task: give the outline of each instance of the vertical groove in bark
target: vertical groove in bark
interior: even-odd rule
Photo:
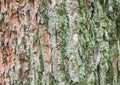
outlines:
[[[52,0],[51,3],[53,4],[50,4],[49,9],[49,14],[48,12],[49,16],[48,27],[49,29],[48,30],[51,36],[51,45],[52,59],[53,71],[53,75],[55,79],[57,85],[66,85],[67,83],[65,71],[64,59],[65,55],[64,53],[66,53],[63,51],[67,50],[65,48],[66,42],[66,38],[65,40],[66,35],[67,25],[66,16],[64,15],[65,13],[65,2],[63,1],[56,1]],[[64,25],[65,23],[66,25]]]
[[[79,73],[80,69],[79,71],[80,68],[78,67],[81,65],[80,60],[78,53],[79,43],[78,45],[79,38],[78,40],[78,35],[77,31],[78,31],[75,25],[75,20],[77,19],[78,15],[78,2],[75,0],[76,1],[69,0],[71,1],[67,0],[66,2],[67,14],[69,15],[67,15],[69,19],[69,28],[67,34],[68,32],[67,43],[67,54],[69,61],[68,69],[71,83],[72,85],[76,84],[80,84],[79,76],[80,78]]]

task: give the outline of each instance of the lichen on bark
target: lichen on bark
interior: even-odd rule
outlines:
[[[120,0],[18,0],[1,0],[0,3],[0,85],[120,85],[120,76],[119,72],[120,70],[120,64],[119,66],[120,60]]]

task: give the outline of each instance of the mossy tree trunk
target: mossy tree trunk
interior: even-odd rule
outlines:
[[[120,0],[1,0],[0,3],[0,85],[120,85]]]

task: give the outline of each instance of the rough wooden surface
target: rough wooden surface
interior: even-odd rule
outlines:
[[[120,26],[120,0],[0,0],[0,85],[120,85]]]

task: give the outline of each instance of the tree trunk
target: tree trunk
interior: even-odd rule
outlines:
[[[120,0],[0,0],[0,85],[120,85]]]

